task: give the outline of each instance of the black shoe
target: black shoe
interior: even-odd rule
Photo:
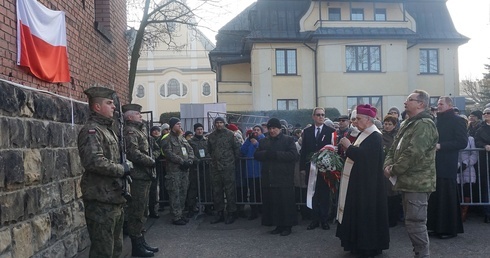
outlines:
[[[160,218],[159,214],[157,213],[150,213],[149,216],[151,218],[155,218],[156,219]]]
[[[189,211],[187,214],[187,218],[192,218],[194,216],[194,212],[193,211]]]
[[[159,251],[159,248],[155,247],[153,247],[149,246],[144,237],[143,235],[143,239],[142,244],[145,248],[147,250],[155,253]]]
[[[138,237],[140,238],[133,238],[131,239],[132,247],[132,256],[137,257],[153,257],[154,255],[154,253],[146,249],[143,245],[143,237]]]
[[[186,225],[186,223],[182,218],[177,220],[172,221],[172,224],[177,225]]]
[[[312,230],[318,227],[319,227],[319,222],[315,221],[311,222],[309,226],[308,225],[307,230]]]
[[[231,224],[235,222],[236,217],[236,213],[235,212],[232,212],[228,213],[228,214],[226,218],[225,223],[226,224]]]
[[[220,222],[224,222],[225,220],[224,215],[222,211],[220,211],[210,223],[213,224],[219,223]]]
[[[438,234],[436,232],[432,231],[428,231],[428,236],[432,236],[430,237],[434,236],[437,236]]]
[[[291,227],[285,227],[280,234],[282,236],[287,236],[291,234]]]
[[[254,220],[258,218],[258,215],[256,213],[252,213],[248,218],[248,220]]]
[[[189,221],[189,219],[185,217],[180,218],[187,224]]]
[[[442,239],[448,239],[453,238],[457,236],[457,234],[439,234],[439,238]]]
[[[279,227],[277,227],[273,230],[269,232],[269,233],[274,235],[279,234],[282,232],[282,228],[278,226]]]
[[[321,223],[321,228],[324,230],[329,230],[330,228],[329,224],[325,222],[326,223]]]

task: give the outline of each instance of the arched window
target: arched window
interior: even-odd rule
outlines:
[[[161,85],[160,88],[160,95],[163,97],[167,96],[165,94],[165,85]]]
[[[179,96],[180,96],[180,83],[176,79],[172,79],[168,81],[167,86],[167,97],[173,94]]]
[[[182,96],[186,96],[188,91],[188,89],[186,85],[184,84],[183,83],[182,92]]]
[[[202,94],[205,96],[209,96],[211,93],[211,88],[209,83],[205,82],[202,87]]]
[[[138,85],[137,90],[137,94],[135,95],[139,98],[143,98],[145,94],[144,91],[144,86],[142,85]]]

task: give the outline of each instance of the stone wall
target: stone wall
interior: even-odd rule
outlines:
[[[90,243],[84,217],[84,208],[81,198],[80,182],[82,170],[77,149],[77,138],[78,132],[88,115],[88,108],[85,103],[73,102],[73,113],[74,123],[72,127],[72,103],[67,99],[52,95],[27,89],[0,81],[0,257],[74,257],[89,247]]]

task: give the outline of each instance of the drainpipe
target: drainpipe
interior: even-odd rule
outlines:
[[[316,49],[315,49],[314,49],[305,43],[303,41],[303,44],[313,52],[314,52],[314,79],[315,97],[315,107],[318,107],[318,80],[317,61],[317,52],[316,50],[318,47],[318,40],[316,43]]]

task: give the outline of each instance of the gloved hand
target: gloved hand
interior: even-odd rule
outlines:
[[[189,169],[189,167],[190,167],[188,162],[186,161],[184,161],[179,167],[179,169],[185,171]]]
[[[128,176],[130,175],[130,171],[133,169],[133,165],[132,162],[127,160],[126,162],[122,164],[124,168],[124,172],[123,176]]]
[[[189,168],[193,165],[193,161],[192,160],[188,160],[184,163],[187,163],[187,165]]]
[[[462,166],[461,164],[462,171],[465,171],[467,167],[467,164],[463,163],[462,162]]]

